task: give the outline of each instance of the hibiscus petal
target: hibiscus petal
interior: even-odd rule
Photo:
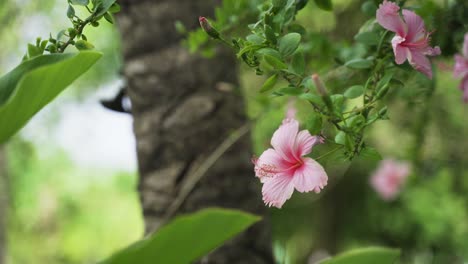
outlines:
[[[464,37],[463,49],[463,53],[464,57],[468,58],[468,33],[466,33]]]
[[[312,136],[307,130],[303,130],[298,133],[298,134],[296,138],[295,147],[294,151],[297,159],[301,157],[310,153],[312,149],[312,147],[320,142],[320,137],[318,136]]]
[[[295,158],[293,151],[293,149],[299,128],[299,124],[297,120],[293,119],[286,119],[281,126],[277,129],[273,135],[271,140],[271,144],[276,151],[286,160],[290,162],[294,162]]]
[[[426,37],[424,22],[421,18],[421,17],[412,11],[405,9],[402,12],[405,21],[408,29],[407,32],[406,37],[407,41],[412,42],[417,42],[421,40]]]
[[[405,39],[399,36],[395,36],[392,40],[392,44],[395,57],[395,61],[397,64],[401,64],[404,63],[408,56],[409,50],[408,48],[400,45],[399,44],[405,41]]]
[[[272,177],[281,172],[287,170],[291,165],[286,161],[273,149],[269,148],[261,154],[259,158],[255,162],[255,175],[261,179],[261,180],[266,177]]]
[[[299,192],[309,192],[313,190],[317,193],[327,185],[328,177],[323,167],[319,163],[314,160],[310,158],[304,158],[303,160],[304,164],[299,168],[298,168],[294,174],[293,180],[294,186]]]
[[[454,76],[457,77],[463,77],[468,74],[468,59],[457,54],[455,57]]]
[[[460,88],[463,92],[463,99],[465,103],[468,103],[468,75],[466,75],[462,80],[462,82],[460,84]]]
[[[422,50],[414,49],[410,49],[410,54],[409,58],[408,58],[411,65],[418,71],[419,71],[424,74],[430,79],[432,79],[432,69],[431,64],[429,60],[421,51]]]
[[[268,178],[264,183],[262,189],[263,200],[267,206],[281,208],[285,201],[291,197],[294,190],[294,186],[292,182],[292,176],[284,174],[279,175],[272,178]]]
[[[385,1],[381,4],[380,4],[379,8],[376,13],[376,17],[379,24],[386,29],[394,32],[401,36],[405,36],[406,26],[399,13],[399,6],[392,2]]]

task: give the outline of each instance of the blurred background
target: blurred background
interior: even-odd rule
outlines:
[[[340,180],[316,202],[317,195],[296,194],[283,210],[271,209],[275,256],[290,263],[303,263],[328,254],[359,246],[382,245],[404,248],[404,260],[410,263],[461,263],[468,260],[468,194],[467,149],[468,119],[458,86],[459,81],[452,77],[454,47],[461,47],[462,31],[450,32],[459,43],[445,44],[449,52],[435,61],[437,74],[435,87],[431,87],[423,76],[409,73],[405,77],[405,89],[392,90],[388,96],[390,121],[381,121],[375,124],[369,136],[369,142],[384,156],[412,162],[415,168],[400,198],[390,203],[381,200],[370,187],[368,178],[378,163],[358,160],[348,163],[331,159],[324,165]],[[119,75],[121,64],[120,36],[113,25],[104,22],[98,29],[88,28],[86,34],[104,56],[94,68],[76,82],[40,113],[2,149],[6,158],[5,168],[8,181],[7,263],[92,263],[107,256],[114,251],[142,237],[144,228],[137,190],[137,165],[131,115],[105,110],[99,100],[113,97],[124,84]],[[68,5],[65,0],[5,0],[0,2],[0,74],[6,73],[19,63],[26,50],[26,43],[33,43],[38,36],[46,37],[66,27],[69,22],[65,14]],[[315,50],[316,56],[307,58],[308,66],[317,73],[329,67],[335,54],[345,60],[365,52],[364,48],[353,44],[353,36],[368,17],[360,15],[363,1],[335,0],[333,12],[322,11],[311,2],[299,14],[298,20],[308,31],[306,50]],[[259,120],[252,133],[255,154],[259,154],[268,147],[271,135],[281,122],[286,110],[286,99],[278,98],[271,101],[257,92],[264,81],[250,69],[241,68],[241,85],[246,99],[248,116]],[[431,30],[442,16],[439,11],[456,1],[406,1],[417,6]],[[309,105],[297,102],[298,118],[305,122]],[[328,85],[331,90],[337,90],[349,80],[343,80]],[[445,39],[443,28],[435,32],[435,39]]]

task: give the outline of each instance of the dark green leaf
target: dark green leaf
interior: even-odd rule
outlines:
[[[366,120],[362,115],[351,116],[347,121],[347,125],[352,129],[358,130],[360,128],[365,124]]]
[[[205,209],[193,214],[178,217],[145,240],[140,241],[121,251],[101,263],[102,264],[152,264],[159,263],[163,264],[192,263],[222,244],[225,241],[235,236],[260,219],[259,217],[241,211],[222,209]]]
[[[289,56],[293,54],[295,52],[299,45],[301,40],[301,35],[298,33],[293,32],[295,33],[289,33],[281,38],[279,42],[279,52],[284,56]]]
[[[69,4],[67,11],[67,17],[71,19],[72,18],[75,16],[75,9],[70,5]]]
[[[264,57],[265,61],[274,68],[277,69],[286,69],[288,66],[283,62],[281,60],[267,54],[265,54]]]
[[[111,14],[108,12],[104,14],[104,17],[109,23],[114,24],[114,19],[112,15],[113,14]]]
[[[260,90],[260,92],[265,92],[271,90],[275,85],[277,81],[277,74],[275,74],[271,76],[265,81]]]
[[[94,13],[94,17],[98,17],[96,18],[103,16],[115,2],[117,0],[100,0],[95,9]]]
[[[376,4],[371,0],[364,2],[361,7],[361,9],[366,15],[371,17],[375,16],[377,8]]]
[[[374,63],[370,60],[364,59],[354,59],[347,62],[346,62],[345,66],[346,66],[353,69],[365,69],[370,68],[373,64]]]
[[[354,85],[349,88],[344,92],[344,96],[351,99],[356,98],[362,95],[364,91],[364,87],[361,85]]]
[[[367,247],[369,248],[364,248],[352,250],[341,254],[329,259],[324,260],[319,263],[321,264],[377,264],[395,264],[399,258],[400,254],[400,250],[396,249],[392,249],[379,247]]]
[[[303,75],[305,71],[305,61],[304,56],[302,52],[298,51],[293,55],[291,65],[293,72],[299,75]]]
[[[269,25],[265,25],[265,31],[264,29],[266,39],[271,43],[274,45],[276,45],[277,41],[277,38],[274,31]]]
[[[263,55],[267,54],[281,60],[282,58],[281,59],[281,55],[277,50],[270,48],[262,48],[258,50],[257,53]]]
[[[360,152],[359,156],[365,159],[370,160],[379,161],[377,160],[382,160],[382,156],[380,154],[375,148],[370,147],[366,147]]]
[[[71,0],[71,4],[76,5],[78,5],[85,6],[89,4],[89,0]]]
[[[26,124],[29,119],[52,100],[76,79],[89,69],[101,56],[101,53],[91,52],[83,52],[76,54],[60,54],[42,55],[24,62],[7,74],[0,78],[0,144],[4,142]]]
[[[333,9],[333,5],[331,0],[314,0],[316,4],[319,8],[327,11],[331,11]]]

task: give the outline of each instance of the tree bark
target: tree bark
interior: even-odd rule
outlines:
[[[7,187],[6,160],[4,150],[0,145],[0,264],[6,263],[6,228],[7,212],[8,208],[7,207],[8,204]]]
[[[167,218],[173,217],[172,210],[177,214],[191,212],[210,206],[236,208],[265,216],[266,210],[261,200],[260,188],[253,175],[253,166],[250,162],[251,156],[250,134],[246,133],[225,151],[219,151],[229,143],[225,141],[235,130],[237,134],[243,132],[238,130],[247,123],[243,101],[238,91],[227,92],[219,87],[226,83],[237,85],[237,73],[235,59],[230,52],[220,48],[211,60],[190,53],[181,45],[182,36],[175,29],[174,24],[178,19],[190,30],[198,28],[198,15],[211,15],[216,1],[170,0],[121,0],[122,9],[117,19],[122,37],[124,61],[124,73],[127,83],[127,92],[131,100],[140,176],[139,189],[147,232],[157,229]],[[262,221],[201,260],[202,263],[272,263],[269,221]],[[194,175],[207,166],[206,160],[216,160],[199,181]],[[184,191],[189,194],[182,200]],[[190,184],[195,182],[194,188],[190,188]]]

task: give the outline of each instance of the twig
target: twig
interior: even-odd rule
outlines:
[[[208,157],[194,172],[188,175],[181,185],[180,191],[178,195],[168,208],[164,217],[163,216],[162,224],[167,223],[177,211],[195,186],[207,172],[223,154],[243,136],[250,130],[250,122],[245,124],[239,128],[235,131],[220,144]]]

